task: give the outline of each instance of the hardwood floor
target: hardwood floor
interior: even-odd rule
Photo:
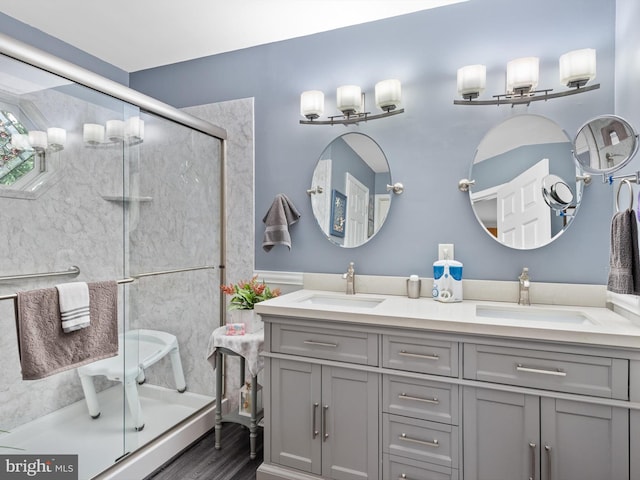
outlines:
[[[222,449],[217,451],[214,447],[214,431],[213,429],[181,454],[145,480],[255,480],[257,467],[263,462],[263,430],[259,429],[257,456],[255,460],[249,460],[249,431],[241,426],[236,424],[227,423],[223,425]]]

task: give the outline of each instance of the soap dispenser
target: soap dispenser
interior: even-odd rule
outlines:
[[[463,266],[461,262],[449,259],[448,252],[446,249],[444,255],[445,259],[434,262],[433,267],[433,276],[434,280],[432,294],[433,299],[442,302],[460,302],[463,300],[462,277]]]

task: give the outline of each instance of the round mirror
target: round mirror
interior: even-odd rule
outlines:
[[[582,197],[583,181],[578,178],[580,173],[572,158],[572,144],[570,139],[556,123],[542,116],[525,114],[515,116],[498,125],[488,132],[479,145],[471,168],[470,199],[476,217],[487,233],[503,245],[517,249],[534,249],[548,244],[566,230],[576,213]]]
[[[360,133],[347,133],[333,140],[323,151],[317,163],[308,192],[311,198],[312,210],[320,228],[327,238],[336,245],[349,248],[359,246],[365,243],[377,233],[385,221],[390,206],[391,196],[386,187],[391,183],[389,166],[383,151],[375,141],[368,136]]]
[[[590,173],[607,174],[612,173],[622,168],[629,163],[638,148],[638,142],[637,135],[633,128],[626,120],[614,115],[603,115],[588,122],[579,129],[574,144],[574,157],[576,161],[583,170]]]

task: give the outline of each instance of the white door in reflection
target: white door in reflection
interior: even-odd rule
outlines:
[[[548,243],[551,237],[551,210],[545,202],[542,193],[542,179],[549,174],[549,159],[544,158],[509,182],[502,185],[498,188],[497,197],[498,238],[507,246],[523,249],[531,248]]]
[[[346,226],[344,246],[351,247],[360,245],[367,240],[369,189],[350,173],[346,173],[346,193],[347,201]]]

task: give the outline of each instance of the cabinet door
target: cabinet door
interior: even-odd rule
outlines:
[[[542,480],[629,480],[629,412],[625,409],[599,405],[593,405],[550,398],[541,400],[542,429],[541,456]]]
[[[321,471],[321,451],[322,445],[320,428],[321,422],[321,366],[292,361],[273,359],[271,363],[272,382],[271,387],[271,462],[319,475]]]
[[[508,392],[493,391],[470,387],[465,387],[463,392],[463,424],[464,476],[466,480],[539,480],[539,475],[539,401],[538,397]]]
[[[349,480],[378,479],[379,450],[379,395],[378,391],[379,375],[372,373],[324,366],[322,372],[322,451],[323,477],[339,480]]]

